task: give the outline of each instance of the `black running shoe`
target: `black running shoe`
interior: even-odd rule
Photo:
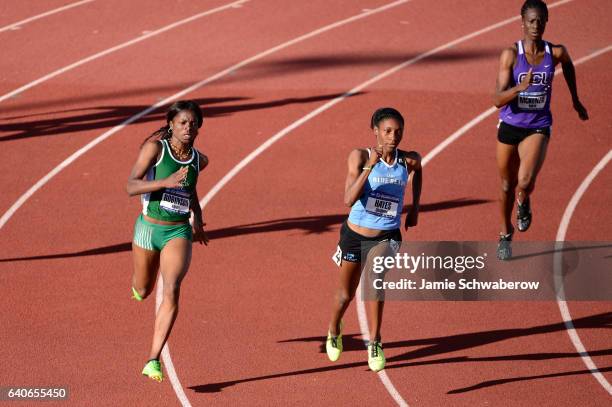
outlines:
[[[522,204],[518,203],[517,208],[517,227],[520,232],[526,232],[530,226],[532,219],[532,215],[530,207],[530,201],[528,197]]]
[[[497,249],[497,258],[500,260],[509,260],[512,256],[512,249],[511,244],[513,232],[505,235],[500,234]]]

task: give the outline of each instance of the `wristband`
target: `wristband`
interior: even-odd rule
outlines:
[[[362,170],[370,170],[371,172],[372,168],[371,166],[369,167],[363,167]]]

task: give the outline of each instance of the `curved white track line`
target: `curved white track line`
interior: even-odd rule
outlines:
[[[167,376],[170,381],[172,386],[179,401],[183,407],[192,407],[186,395],[181,384],[175,369],[173,363],[170,353],[169,345],[169,341],[167,341],[162,350],[161,356],[166,372]],[[157,283],[156,292],[156,298],[155,314],[159,311],[163,297],[163,280],[160,273]]]
[[[422,165],[424,165],[431,160],[452,143],[472,128],[477,125],[491,115],[495,113],[498,109],[492,106],[490,109],[486,110],[456,131],[441,143],[429,152],[422,160]],[[575,66],[579,65],[612,50],[612,45],[609,45],[573,62]],[[560,68],[555,71],[555,75],[559,75],[562,72]]]
[[[342,95],[326,103],[288,126],[267,140],[233,167],[224,177],[213,186],[200,202],[201,207],[205,207],[221,189],[247,165],[276,142],[298,127],[347,98],[358,93],[365,88],[391,75],[404,68],[430,56],[478,36],[514,22],[520,20],[520,16],[515,16],[464,36],[408,60],[382,73],[359,85]],[[381,371],[377,375],[389,393],[400,406],[409,406],[401,396],[385,372]],[[368,331],[367,319],[360,304],[361,299],[357,298],[358,319],[361,327],[365,327],[361,334],[366,336]],[[562,0],[547,6],[551,8],[571,2],[572,0]],[[444,145],[437,150],[434,155],[454,141],[460,135],[451,140],[445,140]]]
[[[82,155],[115,133],[121,130],[126,126],[160,107],[220,78],[264,57],[305,40],[333,29],[352,22],[387,10],[412,0],[398,0],[388,4],[328,25],[286,42],[238,63],[159,102],[142,111],[106,132],[75,152],[42,178],[20,197],[3,215],[0,219],[0,230],[14,214],[33,194],[69,165]],[[191,406],[183,390],[173,365],[167,342],[162,352],[163,363],[167,366],[166,371],[179,400],[184,407]],[[159,278],[158,283],[158,290],[156,294],[156,310],[161,303],[161,288],[163,283]],[[240,4],[244,1],[240,1],[232,4]]]
[[[573,324],[571,315],[565,299],[562,280],[556,277],[560,276],[562,267],[562,252],[555,252],[554,263],[555,287],[558,293],[557,302],[566,327],[567,332],[573,345],[580,355],[581,359],[594,377],[609,394],[612,395],[612,387],[602,373],[598,370],[596,365],[589,355],[580,338]],[[575,192],[567,206],[560,223],[556,238],[559,246],[562,246],[565,239],[568,227],[574,212],[580,200],[594,179],[605,167],[612,159],[612,149],[608,152],[591,171]]]
[[[160,107],[178,99],[187,94],[194,91],[243,67],[276,52],[315,36],[349,23],[389,9],[411,1],[412,0],[399,0],[394,2],[370,11],[362,13],[326,26],[294,39],[281,44],[240,62],[222,71],[160,101],[146,109],[129,118],[120,124],[112,128],[96,138],[72,154],[37,182],[24,193],[18,199],[0,218],[0,229],[2,229],[7,222],[22,205],[37,191],[64,169],[77,159],[100,143],[142,117],[156,110]]]
[[[258,153],[253,156],[253,152],[239,163],[240,165],[243,161],[248,160],[241,168],[245,166],[258,155],[289,132],[322,112],[326,110],[347,97],[352,95],[358,92],[362,89],[390,75],[409,65],[443,50],[451,47],[474,37],[508,24],[511,22],[521,19],[517,16],[503,21],[468,35],[460,38],[445,45],[420,55],[393,68],[375,77],[346,93],[342,96],[322,106],[286,128],[268,140],[257,149]],[[52,171],[53,175],[46,179],[44,178],[32,188],[36,187],[28,196],[29,190],[19,199],[0,220],[0,229],[12,215],[33,193],[64,168],[81,155],[109,136],[120,130],[128,124],[136,120],[166,103],[178,98],[187,93],[228,73],[248,63],[245,61],[214,76],[168,98],[161,102],[130,118],[120,125],[112,129],[93,141],[71,156]],[[234,174],[230,177],[225,177],[218,182],[211,190],[200,202],[201,207],[205,206],[220,189],[241,170],[231,172]],[[402,406],[407,405],[393,386],[387,376],[386,381],[381,378],[386,388],[388,383],[399,398],[398,404],[403,402]],[[563,0],[549,5],[549,9],[572,1],[574,0]],[[366,329],[361,331],[367,335],[367,319],[363,317]],[[375,9],[363,14],[366,15],[376,12],[381,9]],[[273,52],[266,52],[258,55],[262,57]],[[256,57],[246,60],[250,62],[258,58]],[[406,1],[400,1],[392,4],[404,3]],[[311,34],[304,36],[304,39],[312,36]],[[286,47],[281,45],[276,50]],[[9,214],[16,204],[18,206]],[[361,16],[357,16],[350,19],[357,19]],[[360,317],[360,326],[363,320]],[[435,156],[441,149],[433,155]],[[81,153],[75,156],[79,151]],[[395,398],[394,394],[390,394]],[[331,25],[336,27],[336,24]],[[293,41],[288,42],[293,44]],[[603,50],[598,53],[603,53]],[[452,142],[451,140],[447,145]],[[40,184],[44,179],[45,181]]]
[[[33,87],[80,66],[97,59],[155,36],[200,18],[228,9],[230,9],[243,4],[250,0],[239,0],[234,2],[200,13],[150,32],[128,41],[95,54],[59,69],[18,88],[6,94],[0,96],[0,103],[27,90]]]
[[[356,305],[360,330],[364,341],[369,341],[369,328],[367,320],[367,316],[364,303],[359,294],[361,291],[361,280],[357,288]],[[394,386],[384,369],[376,373],[379,378],[388,392],[397,404],[401,407],[410,407],[402,397],[398,390]]]
[[[57,13],[82,5],[86,3],[92,2],[95,0],[83,0],[78,2],[73,3],[39,14],[25,19],[17,22],[0,28],[0,32],[16,29],[17,28],[32,21],[34,21],[47,16]]]

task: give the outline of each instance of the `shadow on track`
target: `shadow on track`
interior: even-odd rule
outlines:
[[[129,106],[103,106],[85,109],[90,113],[77,109],[67,110],[63,112],[54,112],[54,116],[79,111],[84,113],[59,118],[43,119],[4,124],[0,124],[0,133],[11,133],[6,135],[0,135],[0,142],[36,137],[73,133],[94,130],[109,129],[120,124],[126,120],[149,107],[142,105],[133,105]],[[205,118],[220,117],[246,111],[267,109],[294,104],[305,104],[331,100],[340,97],[342,93],[329,94],[305,97],[286,98],[264,102],[249,103],[244,101],[250,99],[246,97],[234,97],[193,99],[201,107]],[[136,123],[159,121],[164,121],[165,114],[162,108],[139,119]],[[350,96],[352,97],[359,96],[365,94],[361,92]],[[227,104],[231,102],[239,102],[241,103]]]
[[[289,218],[238,225],[226,228],[208,230],[207,232],[210,240],[227,238],[236,236],[292,230],[298,230],[306,234],[320,234],[331,231],[337,225],[341,224],[346,218],[346,214],[311,216]],[[56,259],[77,257],[108,254],[131,251],[131,241],[108,246],[67,253],[51,254],[34,256],[6,258],[0,259],[0,263],[4,262],[37,260]],[[457,199],[421,205],[421,212],[427,212],[451,209],[489,203],[489,200],[460,198]]]
[[[443,354],[471,348],[518,337],[556,332],[566,330],[563,322],[553,324],[517,329],[508,329],[477,332],[440,337],[385,343],[385,349],[426,345],[419,349],[396,356],[387,359],[387,365],[385,369],[392,369],[413,366],[452,363],[539,360],[548,360],[562,358],[578,358],[583,356],[578,352],[524,354],[477,357],[462,356],[412,362],[400,364],[393,364],[393,362]],[[187,387],[199,393],[221,392],[224,388],[243,383],[284,377],[318,373],[342,369],[348,369],[360,367],[367,368],[367,361],[342,364],[331,364],[326,366],[251,377],[229,381],[205,384]],[[448,394],[462,393],[496,385],[518,381],[533,380],[591,373],[588,369],[579,371],[563,372],[543,375],[508,378],[487,381],[468,387],[449,391]],[[608,312],[589,316],[572,320],[576,329],[587,328],[612,328],[612,312]],[[365,351],[364,343],[357,338],[359,334],[350,334],[343,337],[345,341],[345,351]],[[277,343],[306,342],[318,343],[318,354],[325,354],[324,345],[325,337],[321,336],[310,337],[282,340]],[[612,349],[603,349],[588,352],[593,356],[601,356],[612,355]],[[605,372],[612,370],[612,368],[608,367],[599,370]]]

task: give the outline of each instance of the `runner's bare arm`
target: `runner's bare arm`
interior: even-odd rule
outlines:
[[[519,93],[527,89],[531,80],[531,68],[521,82],[515,86],[511,87],[511,83],[514,63],[516,59],[516,50],[513,48],[508,48],[501,52],[499,70],[497,78],[495,93],[493,99],[494,105],[498,108],[500,108],[507,104],[517,97]]]
[[[581,120],[588,120],[588,114],[586,109],[579,100],[576,82],[575,68],[567,49],[562,45],[555,45],[553,48],[553,58],[561,63],[564,77],[569,89],[572,99],[574,108],[578,114]]]
[[[199,167],[200,171],[204,170],[208,165],[209,164],[209,160],[207,156],[199,152]]]
[[[205,231],[204,232],[204,227],[206,224],[203,220],[203,216],[201,208],[199,202],[199,197],[197,192],[194,188],[193,196],[191,200],[191,209],[193,213],[194,219],[192,228],[193,232],[193,240],[198,242],[202,244],[208,245],[209,240]]]
[[[366,150],[358,149],[353,150],[349,155],[348,162],[348,171],[345,186],[345,192],[344,201],[347,206],[350,207],[354,204],[363,192],[363,188],[371,171],[363,168],[370,168],[375,165],[382,153],[382,150],[378,147],[371,150],[373,150],[369,158],[368,158]]]
[[[412,178],[412,203],[408,208],[405,223],[405,229],[416,226],[418,222],[418,216],[420,208],[420,200],[422,188],[422,172],[421,157],[416,151],[411,151],[406,154],[406,162],[413,173]]]

